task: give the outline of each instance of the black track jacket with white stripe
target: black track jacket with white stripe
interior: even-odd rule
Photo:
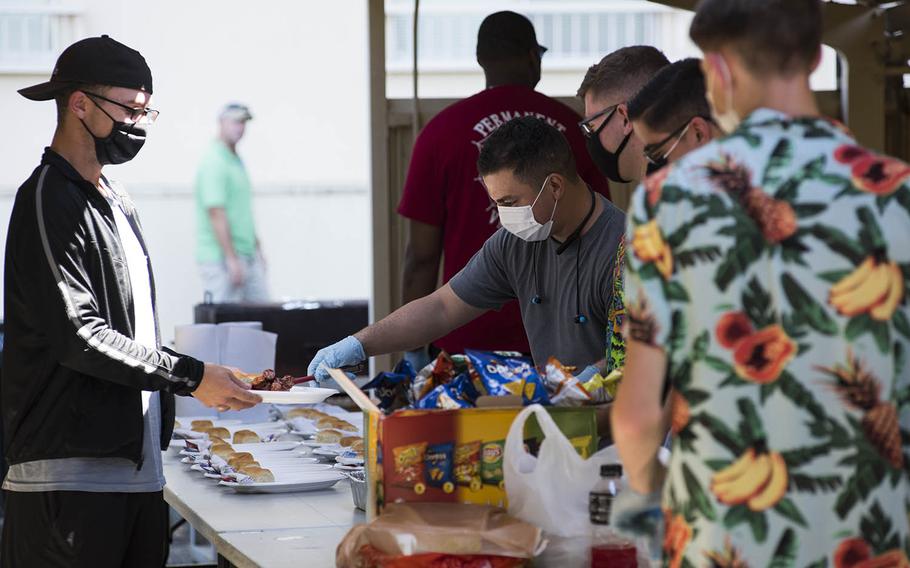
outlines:
[[[93,184],[85,180],[62,156],[47,148],[40,165],[18,191],[10,220],[6,246],[4,292],[5,341],[0,396],[6,457],[11,464],[43,459],[74,457],[123,457],[142,464],[143,424],[141,390],[160,391],[162,404],[162,449],[166,448],[173,428],[174,394],[188,395],[198,386],[204,372],[204,363],[166,349],[151,349],[132,341],[134,318],[128,269],[110,205]],[[145,247],[134,208],[129,218],[145,251]],[[133,208],[126,194],[120,196],[128,208]],[[154,280],[151,284],[154,306]]]

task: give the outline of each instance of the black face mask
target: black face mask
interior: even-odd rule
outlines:
[[[133,159],[141,149],[145,142],[146,136],[146,129],[137,125],[117,121],[99,105],[95,105],[111,119],[113,126],[110,134],[105,137],[98,137],[89,129],[85,122],[80,119],[84,127],[94,139],[96,157],[100,165],[114,165],[124,163]]]
[[[646,172],[646,176],[658,171],[666,166],[668,162],[667,158],[664,157],[655,162],[649,160],[647,164]]]
[[[619,171],[619,157],[627,144],[632,134],[631,132],[625,136],[615,152],[610,152],[605,149],[601,143],[599,138],[599,134],[606,122],[598,130],[593,136],[586,137],[586,144],[588,152],[597,168],[611,181],[622,183],[627,183],[631,180],[623,179]]]

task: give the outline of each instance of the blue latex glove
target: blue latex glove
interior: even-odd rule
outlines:
[[[315,376],[316,380],[321,383],[331,380],[328,369],[356,365],[366,360],[366,355],[362,345],[354,336],[349,336],[344,339],[319,351],[309,365],[307,374]]]
[[[576,379],[583,384],[587,382],[600,372],[599,371],[598,367],[594,365],[589,365],[578,374],[576,375]]]
[[[426,347],[423,347],[412,351],[405,352],[403,356],[404,360],[409,362],[415,372],[418,372],[432,362]]]

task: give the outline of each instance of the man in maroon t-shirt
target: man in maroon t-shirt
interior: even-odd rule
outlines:
[[[531,115],[547,121],[565,135],[573,151],[581,177],[596,191],[610,198],[607,182],[598,172],[586,150],[584,138],[576,126],[581,117],[568,107],[534,90],[540,79],[541,58],[546,49],[538,44],[533,26],[528,19],[514,12],[505,11],[492,14],[483,21],[478,32],[477,59],[485,73],[486,89],[445,109],[428,123],[415,142],[402,198],[397,212],[408,220],[408,242],[404,264],[403,285],[403,304],[428,295],[437,288],[440,258],[444,259],[442,280],[446,282],[462,269],[483,244],[500,226],[496,207],[482,184],[476,165],[481,144],[496,128],[515,117]],[[436,347],[452,353],[462,353],[464,349],[530,351],[517,302],[512,301],[497,312],[490,312],[435,342]],[[423,348],[405,356],[418,366],[429,359]]]

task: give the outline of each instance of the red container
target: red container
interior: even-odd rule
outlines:
[[[632,544],[625,545],[602,545],[592,547],[592,551],[591,568],[637,568],[637,552],[636,547]]]

